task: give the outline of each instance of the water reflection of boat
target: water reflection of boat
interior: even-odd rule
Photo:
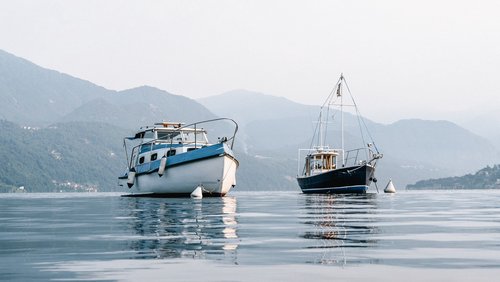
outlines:
[[[310,263],[329,264],[347,264],[349,260],[346,255],[346,251],[353,248],[369,248],[373,247],[377,244],[377,240],[373,239],[373,235],[378,233],[373,217],[371,214],[375,213],[376,207],[376,194],[361,194],[357,195],[307,195],[304,197],[305,201],[305,215],[302,219],[302,223],[308,226],[306,231],[300,237],[311,240],[306,248],[312,250],[322,250],[320,257]]]
[[[172,199],[136,198],[129,198],[130,217],[134,219],[130,223],[130,227],[136,235],[129,243],[130,247],[135,253],[134,258],[143,258],[147,259],[156,258],[199,258],[236,261],[236,250],[238,246],[236,211],[237,202],[234,197],[225,197],[223,198],[209,198],[202,201],[195,201],[177,198]]]

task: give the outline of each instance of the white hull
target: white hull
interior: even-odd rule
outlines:
[[[228,193],[230,189],[236,185],[236,170],[239,164],[233,157],[226,155],[211,158],[199,160],[171,167],[166,168],[164,174],[160,177],[156,171],[151,173],[136,176],[134,184],[130,189],[131,194],[147,194],[151,193],[158,194],[169,194],[176,195],[191,194],[198,186],[202,187],[204,195],[223,196]]]

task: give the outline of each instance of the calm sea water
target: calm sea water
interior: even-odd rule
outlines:
[[[224,198],[179,199],[127,198],[114,193],[12,194],[0,194],[0,281],[57,280],[142,281],[288,281],[321,280],[363,281],[368,279],[378,281],[468,281],[473,280],[494,281],[500,274],[500,191],[484,190],[480,191],[434,191],[400,192],[394,195],[380,194],[330,196],[326,195],[304,195],[298,192],[235,192]]]

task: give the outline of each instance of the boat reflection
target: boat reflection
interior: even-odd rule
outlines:
[[[194,200],[187,198],[160,199],[150,198],[129,198],[127,203],[130,216],[133,220],[129,221],[129,230],[133,230],[135,236],[129,243],[130,247],[134,252],[134,258],[150,259],[155,258],[161,259],[166,258],[196,258],[236,261],[236,251],[238,244],[236,210],[237,202],[235,197],[223,197],[221,198],[205,198],[201,200]]]
[[[305,213],[300,217],[301,222],[307,226],[306,230],[300,236],[303,238],[312,240],[304,247],[311,251],[315,250],[321,257],[308,263],[331,264],[338,264],[357,263],[356,255],[347,255],[346,252],[353,248],[366,248],[375,247],[377,243],[374,235],[378,233],[378,229],[375,223],[377,205],[376,198],[377,194],[341,195],[304,195],[304,207]]]

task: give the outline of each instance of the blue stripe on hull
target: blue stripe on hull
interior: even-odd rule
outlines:
[[[333,187],[320,188],[316,188],[302,189],[302,192],[306,194],[318,193],[325,194],[340,194],[347,193],[362,194],[366,193],[366,192],[369,187],[364,185],[359,185],[355,186]]]
[[[154,144],[152,147],[151,144],[147,144],[149,145],[142,145],[140,150],[140,154],[142,154],[150,151],[162,149],[169,148],[173,148],[182,147],[182,145],[180,144]]]

